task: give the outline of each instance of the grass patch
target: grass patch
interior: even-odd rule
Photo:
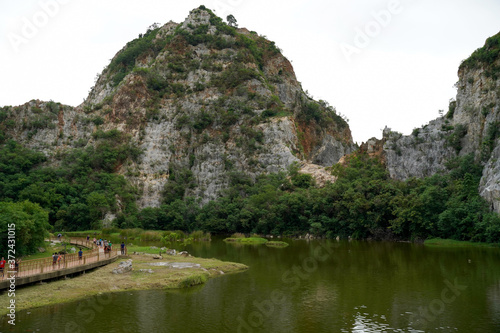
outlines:
[[[201,267],[178,269],[162,266],[153,266],[149,264],[157,261],[146,255],[131,255],[133,270],[128,273],[116,275],[111,271],[118,266],[121,260],[72,278],[52,281],[41,285],[37,284],[32,286],[20,287],[16,289],[16,311],[38,307],[74,301],[91,297],[95,297],[104,293],[137,290],[160,289],[176,289],[189,287],[205,283],[210,278],[220,276],[224,274],[245,271],[248,267],[242,264],[222,261],[215,259],[208,259],[192,257],[166,256],[160,261],[171,262],[186,262],[200,264]],[[0,297],[0,316],[6,315],[9,297]],[[152,269],[154,273],[141,272],[140,269]]]
[[[51,257],[54,252],[58,252],[66,250],[65,249],[65,246],[57,243],[45,242],[44,246],[43,247],[45,248],[45,252],[39,252],[34,254],[28,255],[21,257],[22,260],[30,260],[46,258]],[[77,253],[80,247],[76,245],[70,244],[66,245],[66,249],[68,252],[71,248],[75,248]],[[92,251],[86,248],[87,247],[82,247],[82,252]]]
[[[178,285],[179,288],[186,288],[198,285],[203,284],[208,280],[208,273],[202,273],[194,275],[188,277],[183,280],[180,281]]]
[[[446,239],[434,238],[433,239],[429,239],[424,242],[425,247],[426,246],[437,247],[499,247],[499,244],[483,243],[474,242],[468,241],[459,241],[450,239]]]
[[[130,255],[134,253],[135,252],[142,253],[155,254],[159,254],[159,253],[161,250],[161,248],[151,249],[151,246],[127,246],[127,254]],[[165,251],[162,251],[162,253],[165,253]]]
[[[264,244],[269,247],[282,248],[289,246],[289,244],[285,242],[279,241],[269,241]]]
[[[264,238],[258,237],[246,237],[240,238],[242,237],[237,238],[232,237],[224,239],[225,242],[235,243],[246,244],[264,244],[268,242],[268,240]]]

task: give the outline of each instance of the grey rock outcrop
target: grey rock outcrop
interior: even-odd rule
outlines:
[[[9,115],[14,122],[8,134],[24,145],[43,152],[50,157],[49,163],[60,164],[58,156],[75,148],[83,148],[96,145],[100,139],[94,134],[117,129],[128,137],[131,145],[138,147],[142,152],[136,161],[127,160],[114,170],[129,180],[139,191],[138,207],[157,207],[163,202],[165,186],[171,182],[173,174],[183,172],[192,176],[184,195],[199,198],[202,205],[216,198],[230,183],[233,176],[238,173],[254,179],[261,174],[283,171],[296,162],[306,162],[330,167],[355,149],[348,125],[333,109],[311,99],[304,93],[290,63],[271,42],[245,29],[229,31],[221,25],[212,12],[200,8],[192,11],[183,23],[169,22],[157,30],[150,30],[143,36],[127,44],[112,60],[99,77],[84,103],[75,108],[50,102],[34,101],[12,109]],[[306,114],[312,104],[315,114]],[[145,49],[141,54],[139,46]]]
[[[128,259],[130,260],[120,262],[120,263],[117,268],[113,269],[112,273],[115,274],[123,274],[132,271],[132,259]]]
[[[500,213],[500,165],[499,161],[500,153],[499,140],[500,128],[500,80],[497,73],[500,66],[500,57],[490,63],[476,57],[471,61],[467,60],[460,66],[456,100],[451,102],[447,114],[422,127],[414,130],[412,135],[405,136],[386,128],[383,133],[384,149],[384,158],[391,177],[402,180],[412,177],[426,177],[445,170],[445,163],[454,157],[472,154],[476,162],[480,163],[484,166],[479,188],[479,193],[490,203],[493,210]],[[495,44],[488,46],[488,40],[482,52],[490,51]]]

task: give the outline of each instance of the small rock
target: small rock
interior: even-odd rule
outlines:
[[[153,259],[162,259],[164,258],[160,255],[155,255],[154,254]]]
[[[40,253],[44,253],[46,251],[45,248],[41,247],[39,247],[38,250]]]
[[[188,252],[186,251],[181,251],[183,252],[179,252],[179,255],[183,257],[188,257],[190,256]]]
[[[157,249],[159,248],[155,246],[151,246],[150,249],[155,250],[153,249]]]
[[[138,271],[146,273],[152,274],[155,272],[151,269],[141,269]]]
[[[129,260],[120,262],[120,263],[117,268],[113,269],[112,273],[115,274],[122,274],[128,272],[132,270],[132,261],[130,258]]]

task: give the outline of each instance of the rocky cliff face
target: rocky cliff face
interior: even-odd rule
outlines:
[[[170,191],[175,183],[186,188],[182,195],[200,198],[203,204],[216,198],[223,189],[242,173],[254,178],[258,175],[287,169],[294,162],[307,162],[321,166],[330,166],[355,149],[348,125],[327,103],[310,99],[303,91],[290,63],[273,43],[253,32],[228,26],[204,6],[192,11],[182,24],[170,22],[161,27],[151,26],[145,34],[127,44],[112,60],[110,64],[102,73],[83,104],[75,108],[52,102],[32,101],[22,106],[5,109],[5,116],[10,125],[6,127],[6,133],[23,144],[53,157],[50,162],[57,163],[57,154],[75,148],[95,144],[97,131],[104,133],[115,130],[125,133],[132,144],[143,151],[137,161],[127,161],[116,170],[142,190],[140,206],[158,206],[165,197],[179,196],[178,191]]]
[[[457,94],[456,101],[451,101],[448,112],[443,116],[420,128],[415,129],[411,135],[405,136],[386,128],[383,134],[383,157],[392,178],[403,180],[412,177],[426,177],[445,169],[445,163],[452,158],[469,154],[474,154],[476,161],[484,165],[483,174],[479,190],[482,196],[490,202],[494,210],[500,213],[500,182],[500,147],[498,139],[500,132],[500,33],[486,40],[486,45],[473,53],[470,58],[464,61],[459,70],[459,80],[457,84]],[[372,140],[363,145],[363,149],[374,149],[377,143],[380,148],[381,143]]]

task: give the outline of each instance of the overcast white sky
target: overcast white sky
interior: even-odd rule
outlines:
[[[314,98],[326,100],[348,118],[354,140],[360,143],[374,136],[379,138],[385,125],[405,134],[437,117],[439,109],[447,109],[449,99],[456,96],[455,85],[459,63],[484,44],[486,38],[500,31],[500,0],[308,0],[268,1],[258,0],[49,0],[0,0],[0,106],[23,104],[31,99],[52,100],[74,106],[79,105],[86,97],[96,77],[122,47],[153,23],[182,22],[191,10],[203,4],[225,19],[228,14],[234,14],[240,26],[256,31],[274,41],[292,63],[298,79]]]

